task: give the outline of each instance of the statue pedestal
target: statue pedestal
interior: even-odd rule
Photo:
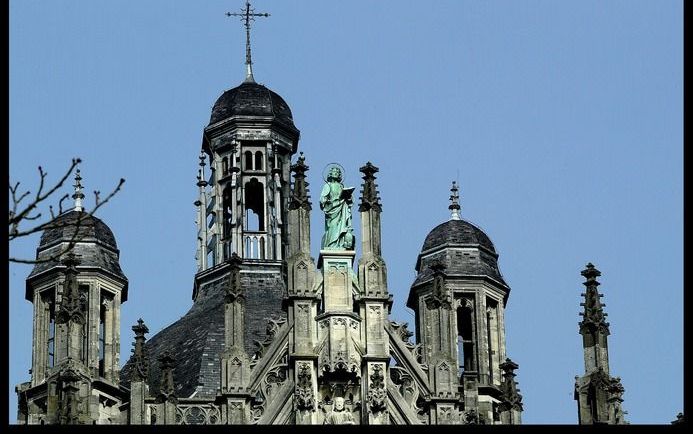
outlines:
[[[353,281],[356,277],[353,271],[354,251],[340,250],[321,250],[318,263],[323,277],[322,290],[323,312],[317,316],[318,324],[318,342],[324,342],[319,359],[319,369],[320,375],[327,372],[349,373],[356,377],[360,376],[360,355],[355,345],[360,345],[360,316],[354,312]],[[347,376],[342,379],[347,382]]]
[[[321,271],[323,276],[323,302],[324,312],[337,311],[353,311],[352,280],[355,276],[353,270],[353,264],[355,256],[355,251],[351,250],[321,250],[318,262],[318,267]]]

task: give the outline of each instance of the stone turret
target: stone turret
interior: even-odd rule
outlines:
[[[428,380],[433,393],[427,403],[430,424],[484,423],[488,424],[507,423],[519,423],[521,406],[513,406],[517,412],[513,417],[502,417],[501,405],[508,401],[503,388],[510,384],[503,378],[503,367],[516,366],[503,364],[506,358],[504,313],[510,289],[501,274],[497,264],[498,255],[489,237],[480,229],[461,217],[457,184],[453,183],[451,190],[450,219],[434,228],[426,237],[416,263],[417,276],[411,287],[407,304],[415,312],[417,340],[421,347],[421,362],[428,366]]]

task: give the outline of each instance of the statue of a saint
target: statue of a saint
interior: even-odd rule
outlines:
[[[325,185],[323,187],[320,197],[320,207],[325,214],[325,229],[321,246],[322,249],[340,250],[354,250],[354,239],[351,216],[352,194],[355,188],[345,188],[342,183],[342,173],[339,167],[333,166],[329,170]]]
[[[334,402],[334,406],[332,410],[326,415],[324,420],[324,424],[345,424],[356,425],[352,414],[344,408],[344,398],[340,397],[336,397]]]

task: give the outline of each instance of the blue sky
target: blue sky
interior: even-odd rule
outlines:
[[[429,229],[448,219],[448,190],[453,179],[460,181],[462,217],[483,228],[500,252],[499,267],[512,290],[506,309],[507,354],[520,365],[517,378],[524,400],[524,423],[576,423],[573,377],[583,373],[581,341],[578,331],[582,270],[589,260],[602,271],[602,289],[612,333],[609,338],[611,370],[625,385],[624,406],[632,423],[669,423],[683,407],[683,61],[681,1],[448,0],[431,3],[408,1],[255,1],[255,8],[272,16],[256,20],[253,33],[254,78],[280,94],[291,107],[308,165],[313,202],[320,190],[322,167],[337,159],[346,169],[346,184],[359,184],[358,168],[369,160],[381,168],[378,182],[383,204],[383,250],[395,303],[391,318],[413,323],[413,314],[404,307],[418,252]],[[140,1],[10,1],[10,178],[36,188],[40,163],[54,180],[76,155],[82,158],[83,183],[87,190],[109,191],[121,176],[127,180],[122,192],[97,214],[114,230],[121,253],[121,265],[130,282],[129,298],[122,309],[121,362],[129,357],[132,324],[141,316],[154,333],[180,317],[190,308],[194,272],[196,172],[202,132],[217,97],[244,79],[244,31],[239,21],[223,15],[244,5],[240,0],[194,2]],[[22,298],[29,266],[10,265],[10,336],[9,417],[16,421],[15,384],[28,380],[31,357],[31,304]],[[38,236],[10,245],[12,255],[33,256]],[[316,258],[322,223],[318,208],[313,211],[313,253]]]

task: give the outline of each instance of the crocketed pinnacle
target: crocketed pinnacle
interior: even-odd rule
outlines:
[[[289,209],[293,210],[301,208],[310,211],[312,207],[311,206],[308,187],[309,183],[307,182],[305,173],[309,170],[309,166],[305,164],[305,158],[302,152],[301,152],[296,163],[292,165],[290,169],[293,173],[294,179],[293,186],[289,203]]]
[[[597,287],[601,284],[596,280],[602,273],[591,263],[587,263],[586,268],[580,274],[587,279],[583,283],[586,287],[586,291],[580,295],[585,296],[585,301],[579,305],[584,306],[584,312],[579,313],[583,318],[580,323],[580,333],[584,335],[599,332],[609,335],[609,323],[605,321],[606,314],[603,310],[604,304],[601,303],[600,299],[603,295],[598,292]]]
[[[501,388],[505,402],[509,407],[522,411],[522,397],[517,387],[517,383],[514,379],[516,375],[514,371],[519,368],[519,365],[515,363],[510,359],[506,358],[505,362],[499,365],[499,367],[503,372],[503,381],[501,385]]]
[[[146,381],[148,377],[149,361],[145,349],[145,334],[149,333],[149,329],[144,323],[144,321],[140,318],[138,320],[136,325],[132,326],[132,329],[135,334],[135,339],[133,353],[133,360],[134,366],[130,373],[130,378],[131,382]]]

